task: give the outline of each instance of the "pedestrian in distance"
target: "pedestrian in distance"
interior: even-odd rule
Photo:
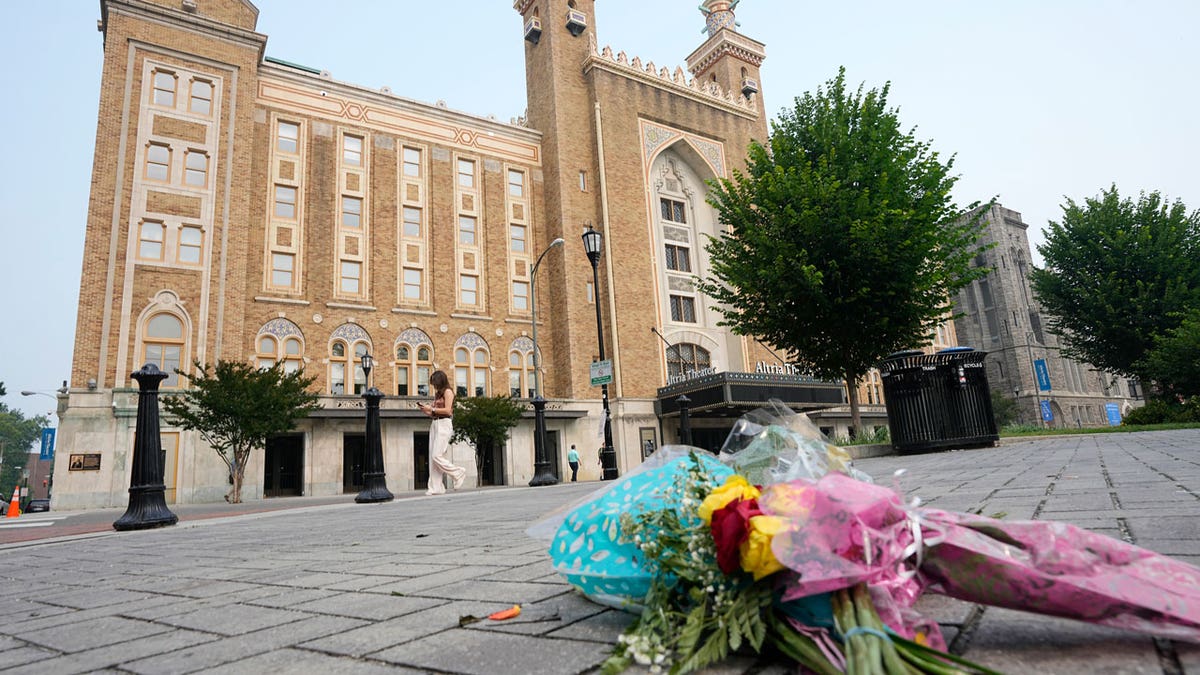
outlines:
[[[579,467],[580,459],[579,455],[574,444],[572,444],[567,454],[568,463],[571,469],[571,482],[577,482],[577,472]]]
[[[444,476],[450,476],[453,482],[453,489],[458,490],[465,480],[467,473],[464,468],[454,465],[448,457],[450,439],[453,434],[452,420],[454,399],[454,393],[450,386],[446,375],[441,369],[430,374],[429,383],[436,394],[432,404],[419,403],[419,408],[432,419],[429,437],[430,474],[426,494],[430,496],[444,494],[446,490]]]

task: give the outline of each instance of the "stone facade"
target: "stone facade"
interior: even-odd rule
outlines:
[[[565,243],[538,267],[538,345],[554,467],[563,467],[572,443],[583,453],[582,479],[596,479],[601,400],[586,366],[599,355],[596,314],[599,302],[606,352],[615,365],[610,394],[618,470],[623,473],[641,461],[644,447],[674,440],[675,427],[655,416],[655,392],[677,374],[705,368],[753,373],[755,364],[777,360],[767,347],[717,326],[715,309],[692,288],[691,276],[707,267],[702,237],[719,232],[714,213],[704,200],[705,180],[731,175],[750,141],[768,136],[759,89],[764,46],[736,32],[729,2],[710,0],[703,5],[709,36],[687,60],[690,75],[598,46],[593,0],[518,0],[526,32],[528,119],[506,123],[335,80],[319,70],[265,58],[266,36],[255,32],[258,10],[247,0],[101,0],[104,62],[74,361],[54,478],[56,508],[110,507],[125,503],[137,397],[130,374],[148,361],[168,370],[225,359],[261,363],[280,360],[315,376],[323,407],[262,453],[255,452],[246,472],[244,498],[357,491],[361,460],[363,352],[376,358],[371,382],[390,396],[382,403],[384,456],[389,488],[399,491],[424,487],[428,421],[417,409],[430,369],[443,369],[467,395],[533,391],[533,263],[560,236]],[[226,490],[225,468],[196,433],[180,431],[164,418],[168,499],[185,502],[219,501]],[[455,459],[492,484],[525,484],[533,475],[532,420],[526,419],[497,454],[476,467],[469,448],[455,448]],[[596,289],[580,235],[590,225],[605,236]],[[91,455],[84,469],[66,466],[70,456]]]
[[[1115,405],[1122,417],[1142,400],[1139,384],[1096,370],[1093,366],[1062,357],[1059,339],[1047,330],[1047,322],[1030,286],[1031,252],[1027,234],[1028,225],[1022,221],[1020,213],[996,204],[983,214],[984,234],[980,242],[992,247],[976,258],[976,265],[991,268],[991,273],[960,291],[955,299],[956,327],[960,344],[989,352],[986,363],[989,386],[1001,395],[1017,400],[1020,422],[1058,427],[1087,427],[1109,425],[1108,406]],[[1035,373],[1034,361],[1046,362],[1050,389],[1039,388]],[[1049,406],[1053,420],[1043,421],[1043,409]]]

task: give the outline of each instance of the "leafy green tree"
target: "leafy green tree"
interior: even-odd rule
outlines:
[[[27,465],[33,444],[39,439],[42,428],[48,425],[47,417],[41,415],[30,418],[26,418],[21,411],[11,409],[0,401],[0,489],[6,497],[11,497],[13,488],[19,483],[23,470]],[[0,382],[0,397],[5,393],[3,382]]]
[[[1182,201],[1168,202],[1157,192],[1140,194],[1137,200],[1121,198],[1115,185],[1080,204],[1068,199],[1060,222],[1050,222],[1045,243],[1037,247],[1046,265],[1031,272],[1032,287],[1049,320],[1049,329],[1061,337],[1064,355],[1094,365],[1099,369],[1150,382],[1155,379],[1145,366],[1157,339],[1180,326],[1186,312],[1200,307],[1200,211],[1188,214]]]
[[[1167,331],[1156,339],[1153,348],[1144,360],[1138,366],[1151,380],[1160,384],[1165,394],[1171,397],[1189,397],[1200,396],[1200,309],[1196,309],[1186,316],[1178,327]]]
[[[190,387],[178,396],[162,397],[162,406],[185,429],[198,431],[228,467],[231,486],[226,501],[240,504],[245,468],[253,449],[263,449],[271,436],[293,430],[296,421],[318,407],[317,396],[307,390],[316,377],[306,377],[302,371],[285,372],[280,362],[267,370],[246,363],[220,360],[212,370],[196,361],[193,374],[176,371],[190,378]]]
[[[980,233],[981,208],[964,218],[951,199],[953,157],[944,163],[929,144],[902,130],[896,109],[887,107],[889,88],[847,91],[844,70],[814,93],[806,93],[773,124],[769,145],[751,144],[745,172],[714,182],[708,198],[729,230],[708,244],[712,276],[699,282],[703,292],[721,303],[722,322],[739,334],[757,336],[782,349],[817,376],[847,381],[854,429],[862,428],[855,384],[887,354],[928,343],[936,325],[946,318],[951,295],[987,270],[970,267]]]
[[[502,444],[507,440],[510,430],[518,424],[524,408],[507,394],[488,397],[456,397],[453,421],[454,434],[451,439],[452,443],[466,441],[474,444],[477,470],[477,481],[481,481],[485,456],[498,444]]]

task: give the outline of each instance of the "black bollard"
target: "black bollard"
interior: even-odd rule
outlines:
[[[164,459],[161,443],[158,393],[161,382],[170,376],[149,363],[131,375],[139,384],[139,393],[134,442],[128,507],[124,515],[112,524],[115,530],[121,531],[152,528],[173,525],[179,518],[169,510],[165,502],[164,469]]]
[[[558,479],[550,471],[550,463],[546,452],[545,433],[545,399],[538,395],[532,401],[535,411],[535,436],[534,440],[535,456],[534,476],[529,483],[530,487],[553,485],[558,483]]]
[[[679,404],[680,416],[679,438],[680,444],[690,446],[692,445],[691,425],[690,423],[689,406],[690,400],[686,395],[682,395],[675,400]]]
[[[391,501],[394,497],[387,487],[382,450],[380,420],[379,415],[380,401],[385,395],[375,387],[371,387],[362,395],[366,401],[365,470],[363,475],[364,489],[356,496],[355,501],[359,503],[371,503]]]

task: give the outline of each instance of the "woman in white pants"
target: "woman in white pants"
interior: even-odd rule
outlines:
[[[453,433],[452,417],[453,413],[454,393],[450,388],[447,376],[443,371],[437,370],[431,374],[429,382],[434,389],[435,397],[432,405],[420,403],[419,408],[432,419],[429,438],[430,473],[426,495],[437,495],[446,493],[444,476],[449,475],[453,481],[453,489],[458,490],[465,480],[467,473],[464,468],[454,465],[447,456],[451,437]]]

